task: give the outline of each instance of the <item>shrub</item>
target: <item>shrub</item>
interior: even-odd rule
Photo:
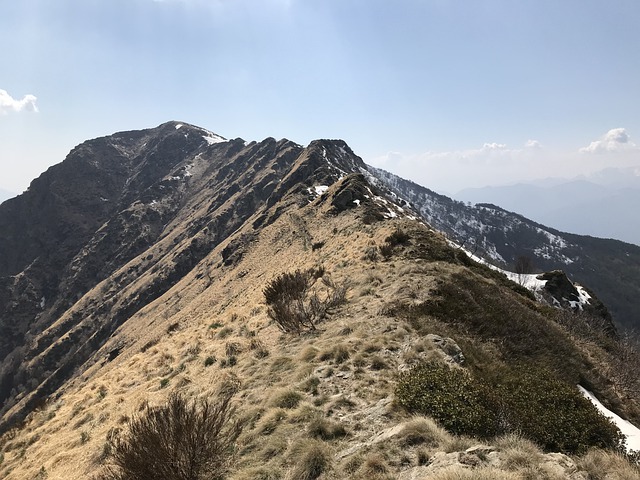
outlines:
[[[498,432],[498,424],[496,415],[487,404],[486,395],[484,387],[473,379],[466,371],[459,369],[452,369],[445,365],[434,362],[430,362],[417,365],[407,372],[401,374],[395,393],[398,403],[410,411],[431,416],[452,433],[460,435],[471,435],[481,437],[491,437]]]
[[[334,308],[345,302],[347,289],[346,285],[337,285],[328,277],[323,275],[325,269],[321,268],[282,274],[269,282],[263,291],[268,309],[268,316],[277,323],[284,332],[300,333],[304,331],[315,330],[317,322],[324,318],[330,309]],[[322,278],[322,282],[325,292],[324,298],[320,297],[317,290],[311,290],[318,278]]]
[[[519,366],[503,374],[500,384],[495,386],[495,392],[506,432],[519,432],[548,451],[560,451],[570,453],[583,453],[590,447],[595,447],[619,450],[624,446],[624,438],[615,425],[598,411],[595,406],[578,391],[576,387],[557,379],[545,369],[529,366]]]
[[[381,254],[383,258],[388,260],[393,254],[394,246],[388,243],[379,246],[380,255]]]
[[[251,338],[249,345],[249,349],[253,351],[254,356],[257,358],[264,358],[269,355],[269,351],[261,340],[257,338]]]
[[[237,358],[235,355],[231,355],[221,360],[220,364],[221,368],[227,368],[235,366],[237,363]]]
[[[138,416],[129,421],[126,431],[115,436],[111,441],[105,471],[97,478],[101,480],[146,480],[152,478],[161,478],[165,480],[215,480],[224,478],[233,457],[235,442],[243,427],[235,419],[235,410],[231,402],[237,388],[234,386],[223,389],[214,401],[204,400],[190,402],[180,394],[172,394],[166,404],[158,407],[148,407]]]
[[[366,248],[363,258],[366,260],[373,262],[377,262],[378,258],[378,251],[376,247],[374,246],[370,246]]]
[[[394,246],[407,243],[410,238],[410,236],[406,233],[400,229],[397,229],[389,235],[385,240],[386,243],[392,246]]]
[[[401,375],[395,392],[398,403],[410,411],[431,416],[452,433],[486,438],[496,434],[518,433],[537,444],[545,450],[569,453],[582,453],[590,447],[597,447],[618,450],[624,446],[624,438],[615,425],[597,411],[591,402],[582,396],[576,387],[558,379],[545,369],[528,365],[519,365],[503,368],[493,377],[500,380],[489,383],[475,379],[467,371],[432,362],[419,364]]]

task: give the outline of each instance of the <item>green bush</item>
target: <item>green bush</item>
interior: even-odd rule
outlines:
[[[450,432],[461,435],[471,435],[483,438],[494,436],[498,431],[498,420],[495,413],[490,407],[484,387],[472,378],[467,371],[460,369],[452,369],[445,365],[434,362],[430,362],[417,365],[407,372],[401,374],[395,393],[398,403],[410,411],[431,416]]]
[[[624,447],[624,438],[616,426],[601,414],[590,401],[582,396],[576,387],[560,380],[544,369],[528,365],[517,365],[503,368],[500,372],[493,372],[491,382],[474,378],[467,371],[432,362],[420,364],[401,375],[395,393],[398,403],[410,411],[433,417],[445,428],[455,434],[486,438],[497,434],[518,433],[549,451],[559,451],[567,453],[584,453],[590,446],[618,450]]]
[[[499,410],[502,414],[503,428],[508,432],[519,432],[546,450],[573,453],[584,453],[591,447],[619,450],[624,446],[624,438],[616,426],[599,412],[593,404],[578,391],[576,387],[559,380],[546,370],[530,366],[521,366],[505,373],[500,384],[495,386],[495,393]]]

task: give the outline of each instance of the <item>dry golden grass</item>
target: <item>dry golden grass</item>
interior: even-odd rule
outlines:
[[[453,466],[428,475],[429,480],[522,480],[522,477],[515,473],[501,470],[496,468],[490,467],[472,469],[459,466]]]
[[[518,435],[510,434],[497,439],[494,443],[497,447],[501,449],[501,456],[504,467],[509,470],[518,470],[531,467],[539,464],[542,457],[542,451],[532,442]]]
[[[0,477],[9,480],[34,479],[44,466],[48,480],[86,478],[97,469],[108,436],[147,404],[159,405],[176,389],[189,396],[210,396],[229,374],[241,381],[238,406],[246,428],[238,443],[239,455],[234,480],[393,478],[410,465],[425,464],[435,451],[462,451],[474,444],[473,439],[454,437],[427,418],[411,418],[391,402],[397,371],[414,361],[439,355],[424,338],[404,321],[385,314],[383,309],[395,300],[415,305],[427,299],[439,278],[462,269],[457,265],[403,257],[399,245],[390,260],[362,261],[363,254],[372,244],[379,245],[400,225],[413,235],[427,228],[407,220],[392,220],[364,226],[354,211],[330,217],[312,208],[300,208],[295,222],[285,214],[263,230],[234,268],[222,266],[220,254],[226,243],[217,248],[169,292],[136,314],[114,334],[113,342],[123,342],[127,347],[110,363],[100,358],[63,389],[59,398],[31,416],[25,427],[4,445]],[[318,332],[296,336],[283,334],[267,316],[262,290],[267,282],[285,271],[315,267],[322,264],[336,282],[350,281],[349,302],[318,325]],[[429,478],[511,480],[535,463],[535,453],[513,440],[502,448],[511,455],[512,473],[488,468],[473,470],[452,469]],[[403,422],[404,428],[397,436],[379,443],[393,458],[367,446],[337,461],[334,454],[357,444],[365,445],[381,433]],[[580,460],[586,471],[601,461],[615,470],[618,460],[594,453]],[[300,232],[301,221],[314,242],[323,241],[325,246],[313,252]],[[449,336],[434,319],[432,333]],[[207,364],[208,357],[218,360]]]
[[[440,447],[446,451],[446,445],[452,444],[453,436],[437,424],[433,419],[426,417],[417,417],[407,422],[404,426],[398,437],[403,445],[408,447],[421,445],[431,447]]]
[[[611,452],[595,449],[590,451],[578,460],[578,467],[588,473],[588,480],[636,480],[640,479],[640,468],[636,465],[631,464],[626,458],[621,455]]]

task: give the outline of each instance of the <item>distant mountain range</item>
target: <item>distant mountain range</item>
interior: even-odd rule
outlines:
[[[517,212],[535,221],[563,231],[605,238],[612,238],[640,245],[640,212],[635,206],[640,204],[640,167],[621,169],[607,169],[589,176],[572,179],[548,179],[535,182],[512,185],[465,189],[454,195],[457,200],[474,204],[485,203],[495,204],[509,210]]]

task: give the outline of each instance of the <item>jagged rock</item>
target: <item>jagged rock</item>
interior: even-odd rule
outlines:
[[[546,282],[544,289],[554,298],[559,302],[564,300],[564,302],[580,302],[580,296],[578,291],[574,285],[562,270],[555,270],[550,272],[546,272],[536,277],[539,279],[547,281]]]
[[[539,274],[537,278],[546,282],[542,295],[549,303],[578,312],[583,312],[601,319],[603,332],[613,336],[617,336],[617,331],[610,313],[604,304],[596,297],[594,293],[589,291],[584,287],[580,286],[581,292],[579,291],[577,286],[570,280],[564,271],[560,270],[556,270]]]

